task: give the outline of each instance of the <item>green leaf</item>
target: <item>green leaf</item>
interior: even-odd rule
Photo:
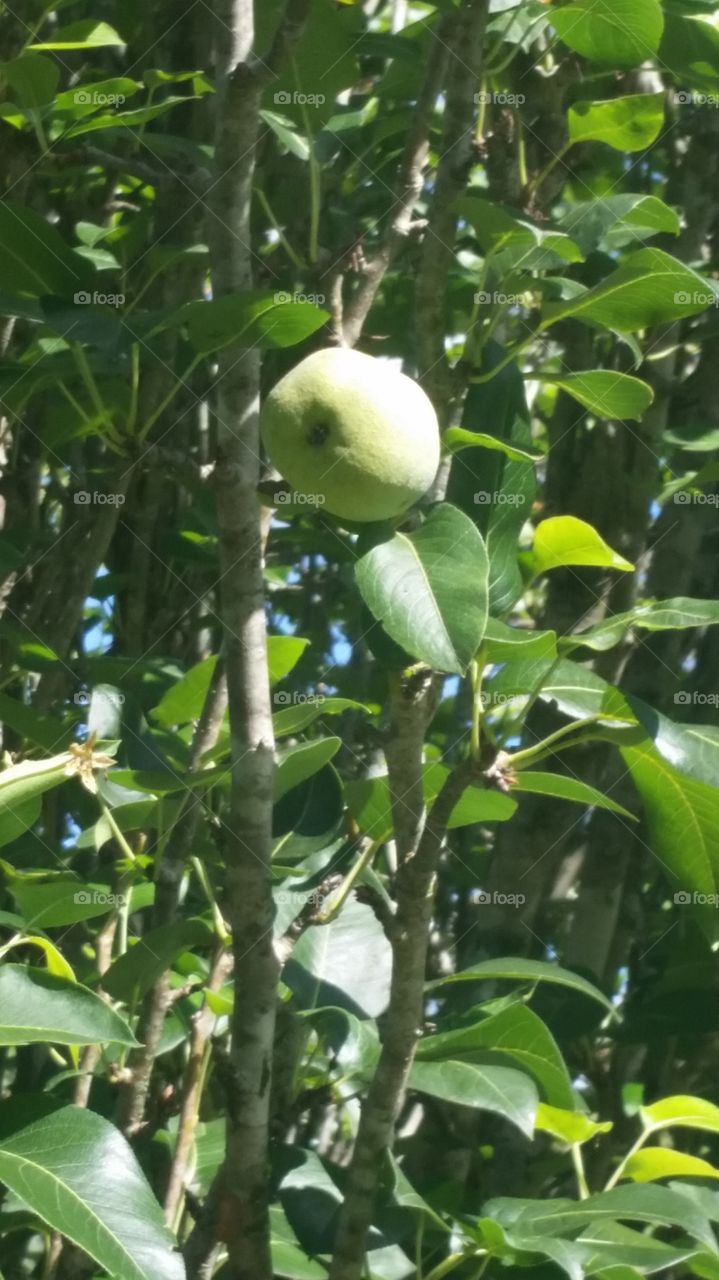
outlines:
[[[444,502],[433,509],[422,526],[415,533],[401,533],[375,546],[356,562],[355,571],[360,591],[369,609],[383,625],[389,636],[405,650],[440,671],[464,673],[482,640],[487,619],[488,560],[483,540],[471,520],[455,507]]]
[[[337,111],[336,100],[339,93],[358,82],[357,39],[363,32],[353,6],[337,6],[329,0],[313,0],[308,6],[302,39],[295,54],[280,69],[265,97],[264,103],[315,132]],[[270,47],[284,8],[280,0],[264,0],[263,4],[256,7],[256,47],[263,50]]]
[[[483,644],[483,650],[488,664],[541,659],[554,660],[557,652],[557,639],[555,631],[539,631],[510,626],[491,617],[488,621]]]
[[[524,792],[547,795],[588,806],[601,808],[618,813],[632,821],[636,821],[635,815],[592,786],[580,780],[568,775],[535,771],[522,771],[517,774],[517,780],[511,786],[512,792]]]
[[[273,1275],[291,1280],[327,1280],[327,1269],[310,1258],[302,1248],[281,1207],[273,1204],[269,1209],[270,1221],[270,1243]]]
[[[93,273],[90,265],[68,247],[57,230],[44,218],[30,209],[21,208],[5,200],[0,206],[0,287],[11,292],[24,293],[37,297],[47,294],[55,294],[63,298],[72,297],[76,292],[86,290],[92,279]]]
[[[629,1158],[624,1168],[623,1177],[629,1178],[636,1182],[651,1182],[662,1178],[682,1176],[698,1178],[719,1178],[719,1171],[708,1162],[698,1157],[662,1147],[644,1147]]]
[[[706,310],[714,302],[714,292],[701,276],[671,256],[657,249],[647,248],[633,253],[624,263],[593,288],[567,301],[548,303],[544,309],[543,329],[560,319],[571,317],[621,332],[631,332],[653,325],[668,322]]]
[[[538,1100],[536,1088],[529,1076],[513,1068],[479,1065],[456,1061],[429,1062],[416,1061],[411,1069],[408,1084],[410,1088],[439,1098],[443,1101],[477,1108],[499,1114],[514,1124],[528,1137],[532,1136]]]
[[[125,42],[115,29],[103,22],[91,18],[76,22],[59,30],[51,41],[36,43],[29,47],[33,50],[59,50],[86,49],[115,46],[123,47]]]
[[[716,928],[715,903],[719,878],[719,788],[680,772],[666,761],[651,744],[623,748],[622,754],[644,803],[650,845],[680,888],[674,895],[677,904],[703,907],[703,920],[713,936]]]
[[[20,807],[36,797],[66,781],[68,776],[68,771],[74,760],[70,752],[63,752],[58,755],[39,760],[24,761],[0,771],[0,814],[7,812],[17,815]]]
[[[198,718],[202,711],[217,663],[217,655],[212,655],[197,664],[168,689],[151,713],[153,720],[167,727],[183,724]]]
[[[658,1226],[674,1225],[687,1232],[715,1253],[716,1247],[712,1231],[704,1215],[693,1207],[684,1196],[662,1187],[637,1185],[618,1188],[592,1196],[580,1203],[564,1199],[528,1202],[505,1199],[490,1201],[484,1211],[511,1226],[513,1233],[528,1239],[535,1236],[553,1235],[588,1225],[600,1224],[603,1220],[624,1219],[639,1221]]]
[[[276,738],[300,732],[320,717],[342,714],[345,710],[357,710],[371,715],[371,708],[364,704],[351,699],[321,695],[309,695],[303,700],[293,701],[293,695],[274,694],[274,703],[282,706],[283,702],[294,703],[273,714],[273,727]]]
[[[653,57],[657,52],[663,32],[663,14],[658,0],[575,0],[560,7],[552,5],[550,21],[561,40],[572,49],[595,62],[622,68],[634,67]]]
[[[270,636],[267,641],[268,653],[269,681],[272,686],[285,677],[295,666],[309,644],[309,639],[293,636]]]
[[[592,200],[570,205],[558,222],[577,242],[586,254],[596,249],[607,253],[661,233],[678,235],[680,228],[679,218],[676,212],[657,197],[644,194],[621,193],[617,195],[603,196]]]
[[[141,999],[159,977],[168,970],[179,953],[188,948],[210,946],[215,936],[211,929],[200,920],[186,920],[152,929],[114,961],[103,977],[103,988],[113,998],[129,1004]]]
[[[509,442],[485,433],[472,431],[462,427],[450,427],[444,433],[442,438],[443,446],[451,453],[455,453],[462,449],[476,447],[480,447],[501,452],[507,457],[515,461],[532,462],[540,461],[543,455],[530,453],[515,446]]]
[[[189,339],[198,354],[208,354],[233,346],[283,348],[302,342],[323,326],[330,318],[330,313],[308,301],[294,301],[291,295],[285,292],[249,291],[230,295],[207,302],[189,302],[178,315],[180,319],[187,324]]]
[[[374,840],[386,839],[391,835],[393,828],[392,809],[387,774],[371,778],[348,781],[345,785],[345,795],[349,811],[362,831]],[[506,820],[513,816],[517,806],[511,797],[499,791],[469,785],[453,809],[448,824],[448,830],[478,823]],[[438,763],[426,765],[423,771],[423,792],[425,803],[429,806],[434,801],[449,773],[449,768]]]
[[[67,748],[73,737],[72,727],[66,727],[60,719],[40,712],[20,701],[0,691],[0,720],[24,738],[48,751]]]
[[[40,969],[5,963],[0,966],[0,1045],[17,1045],[48,1042],[53,1044],[78,1045],[115,1043],[132,1046],[138,1044],[129,1026],[109,1005],[88,989]]]
[[[58,1105],[43,1097],[38,1099],[21,1097],[0,1104],[0,1180],[50,1226],[89,1254],[109,1275],[127,1280],[184,1280],[185,1270],[169,1230],[165,1227],[162,1212],[128,1143],[111,1123],[86,1108]]]
[[[283,980],[296,995],[300,1008],[310,1009],[333,1004],[360,1017],[376,1017],[385,1010],[388,1001],[392,959],[391,947],[382,927],[371,908],[361,903],[352,895],[335,918],[328,924],[311,926],[303,932],[283,970]]]
[[[116,910],[121,901],[119,897],[112,893],[108,885],[88,884],[71,874],[60,874],[43,881],[18,877],[11,880],[10,890],[28,924],[44,928],[63,926],[104,915]]]
[[[665,1098],[651,1105],[641,1108],[641,1116],[644,1126],[652,1132],[671,1127],[686,1127],[719,1134],[719,1107],[703,1098],[686,1095],[678,1095]]]
[[[0,848],[14,841],[28,829],[33,826],[40,816],[41,808],[41,799],[39,795],[14,805],[12,808],[0,806]]]
[[[37,110],[54,98],[60,78],[59,67],[50,59],[29,52],[10,62],[0,65],[0,72],[14,90],[18,102],[29,110]]]
[[[487,960],[455,974],[451,974],[429,983],[427,988],[432,991],[438,987],[460,981],[481,981],[505,979],[533,984],[544,981],[567,987],[600,1003],[614,1015],[614,1008],[608,999],[599,989],[582,977],[564,968],[542,961],[535,961],[522,958],[506,957],[496,960]]]
[[[570,142],[602,141],[619,151],[631,152],[645,149],[657,138],[664,122],[664,93],[631,95],[603,101],[586,101],[574,103],[568,110],[568,129]]]
[[[545,519],[538,525],[529,561],[533,575],[537,576],[553,569],[565,566],[590,566],[605,567],[625,571],[632,571],[634,566],[609,547],[594,528],[586,522],[571,516],[559,516]]]
[[[555,1107],[541,1102],[538,1108],[535,1126],[537,1130],[549,1133],[553,1136],[569,1144],[581,1144],[592,1139],[598,1135],[610,1132],[613,1126],[611,1122],[596,1122],[584,1113]]]
[[[75,974],[71,966],[58,949],[50,940],[40,935],[22,934],[3,946],[0,950],[0,955],[4,955],[11,949],[15,947],[36,946],[42,951],[45,957],[48,973],[66,980],[72,983],[76,982]],[[23,920],[17,916],[15,923],[23,928]],[[9,919],[2,923],[11,923]]]
[[[653,390],[648,384],[633,376],[606,370],[592,370],[556,376],[539,373],[532,375],[544,382],[550,382],[566,392],[597,416],[601,418],[614,418],[620,420],[639,420],[654,398]]]
[[[522,528],[529,515],[538,487],[533,463],[509,459],[493,448],[478,447],[460,451],[452,462],[446,499],[462,509],[475,523],[485,540],[490,563],[489,582],[489,609],[494,616],[503,616],[522,594],[523,582],[518,562],[517,543]],[[525,451],[531,450],[532,428],[522,375],[515,364],[508,364],[485,383],[470,382],[462,416],[462,428],[472,432],[476,424],[491,424],[493,437]],[[504,357],[504,349],[491,338],[483,350],[480,374],[490,373]]]
[[[558,1107],[571,1108],[575,1102],[570,1079],[557,1044],[543,1021],[524,1004],[517,1003],[471,1026],[426,1037],[419,1042],[416,1053],[417,1061],[423,1061],[449,1058],[482,1062],[481,1050],[510,1057],[538,1082],[546,1099]]]
[[[582,646],[599,651],[608,650],[618,643],[631,627],[652,631],[677,630],[694,627],[702,627],[719,623],[719,601],[688,598],[676,598],[636,605],[632,610],[611,616],[595,627],[561,638],[560,645],[565,652]]]
[[[575,242],[564,232],[540,226],[502,206],[474,196],[466,196],[458,202],[459,214],[470,222],[478,242],[485,254],[492,252],[494,265],[502,275],[508,270],[522,267],[528,270],[542,269],[542,256],[538,260],[534,251],[541,250],[547,266],[554,265],[551,255],[564,262],[577,262],[582,260],[582,254]]]
[[[289,791],[314,775],[334,757],[342,744],[339,737],[326,737],[297,745],[286,750],[280,757],[274,776],[273,789],[275,804]]]
[[[282,145],[293,155],[301,161],[308,161],[310,154],[310,146],[306,138],[295,130],[284,118],[270,111],[260,111],[260,117],[272,130]]]

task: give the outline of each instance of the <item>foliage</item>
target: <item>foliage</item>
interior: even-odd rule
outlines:
[[[716,1078],[719,834],[717,268],[719,33],[711,0],[439,0],[435,3],[267,0],[255,6],[257,55],[227,79],[228,21],[240,28],[252,6],[29,1],[22,15],[0,4],[2,77],[0,245],[0,633],[4,759],[0,771],[0,1275],[39,1278],[360,1280],[510,1277],[628,1280],[655,1272],[719,1277],[719,1101]],[[262,394],[308,352],[339,341],[403,363],[433,399],[444,433],[438,484],[415,510],[396,522],[349,527],[289,492],[258,457],[251,362],[260,352]],[[259,859],[242,795],[272,827],[272,859],[257,891],[271,901],[278,984],[254,992],[242,963],[267,940],[247,927]],[[235,1137],[259,1096],[270,1114],[255,1119],[270,1167],[246,1227]],[[254,789],[252,770],[271,734],[252,737],[253,714],[271,689],[274,787]],[[223,197],[231,174],[252,193],[247,243]],[[265,545],[266,646],[247,581]],[[244,1231],[272,1252],[266,1275],[245,1257]],[[255,470],[250,504],[232,486],[238,456]],[[258,1079],[242,1076],[262,1033],[271,1043]],[[237,142],[252,112],[260,133],[247,149]],[[248,698],[235,672],[254,660]]]

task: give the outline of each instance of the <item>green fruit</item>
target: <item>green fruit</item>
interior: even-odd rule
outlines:
[[[400,515],[423,495],[435,479],[440,457],[439,427],[432,403],[417,384],[382,360],[348,349],[335,348],[312,353],[283,378],[266,398],[262,413],[262,437],[270,458],[297,495],[339,517],[354,521],[379,521]]]

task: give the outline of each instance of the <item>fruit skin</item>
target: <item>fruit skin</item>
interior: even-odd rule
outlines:
[[[425,493],[434,480],[440,459],[439,427],[432,404],[419,385],[380,359],[348,349],[332,348],[312,353],[280,380],[264,402],[261,418],[262,439],[273,463],[296,492],[336,516],[353,521],[378,521],[402,514]]]

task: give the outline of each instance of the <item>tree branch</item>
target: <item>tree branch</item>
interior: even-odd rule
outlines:
[[[249,349],[220,355],[216,410],[218,444],[214,477],[222,575],[221,604],[226,661],[231,739],[231,786],[229,830],[225,844],[227,913],[232,927],[235,979],[231,1058],[232,1083],[227,1116],[226,1144],[217,1232],[227,1243],[233,1280],[270,1280],[268,1146],[270,1086],[278,969],[273,947],[273,908],[271,872],[274,749],[266,647],[261,516],[257,493],[259,478],[259,352]],[[221,15],[233,34],[221,74],[217,116],[216,157],[218,180],[213,191],[210,240],[213,290],[216,297],[252,288],[251,207],[262,81],[254,54],[253,0],[235,0]]]
[[[464,0],[454,28],[440,156],[422,252],[415,294],[420,380],[433,402],[442,423],[453,396],[451,372],[444,351],[445,318],[444,311],[448,276],[453,260],[457,218],[456,202],[464,190],[475,158],[473,129],[475,110],[475,95],[479,80],[483,39],[488,10],[488,0]]]
[[[385,1155],[392,1145],[394,1126],[411,1066],[422,1018],[427,947],[434,900],[435,873],[451,813],[469,781],[471,766],[461,765],[449,775],[421,829],[424,809],[421,801],[422,743],[434,696],[433,682],[428,682],[418,696],[405,686],[394,701],[394,718],[397,729],[394,749],[387,752],[400,865],[396,885],[397,913],[388,924],[393,950],[392,984],[381,1055],[362,1110],[330,1272],[330,1280],[361,1280],[375,1196]]]
[[[455,18],[449,17],[441,21],[436,32],[431,31],[431,47],[426,75],[419,95],[401,159],[394,191],[393,206],[394,212],[387,222],[379,249],[375,255],[365,266],[356,291],[348,302],[337,326],[342,345],[353,347],[359,339],[364,323],[387,270],[409,236],[414,211],[422,191],[425,166],[429,150],[431,121],[435,103],[445,78],[449,52],[447,40]]]

